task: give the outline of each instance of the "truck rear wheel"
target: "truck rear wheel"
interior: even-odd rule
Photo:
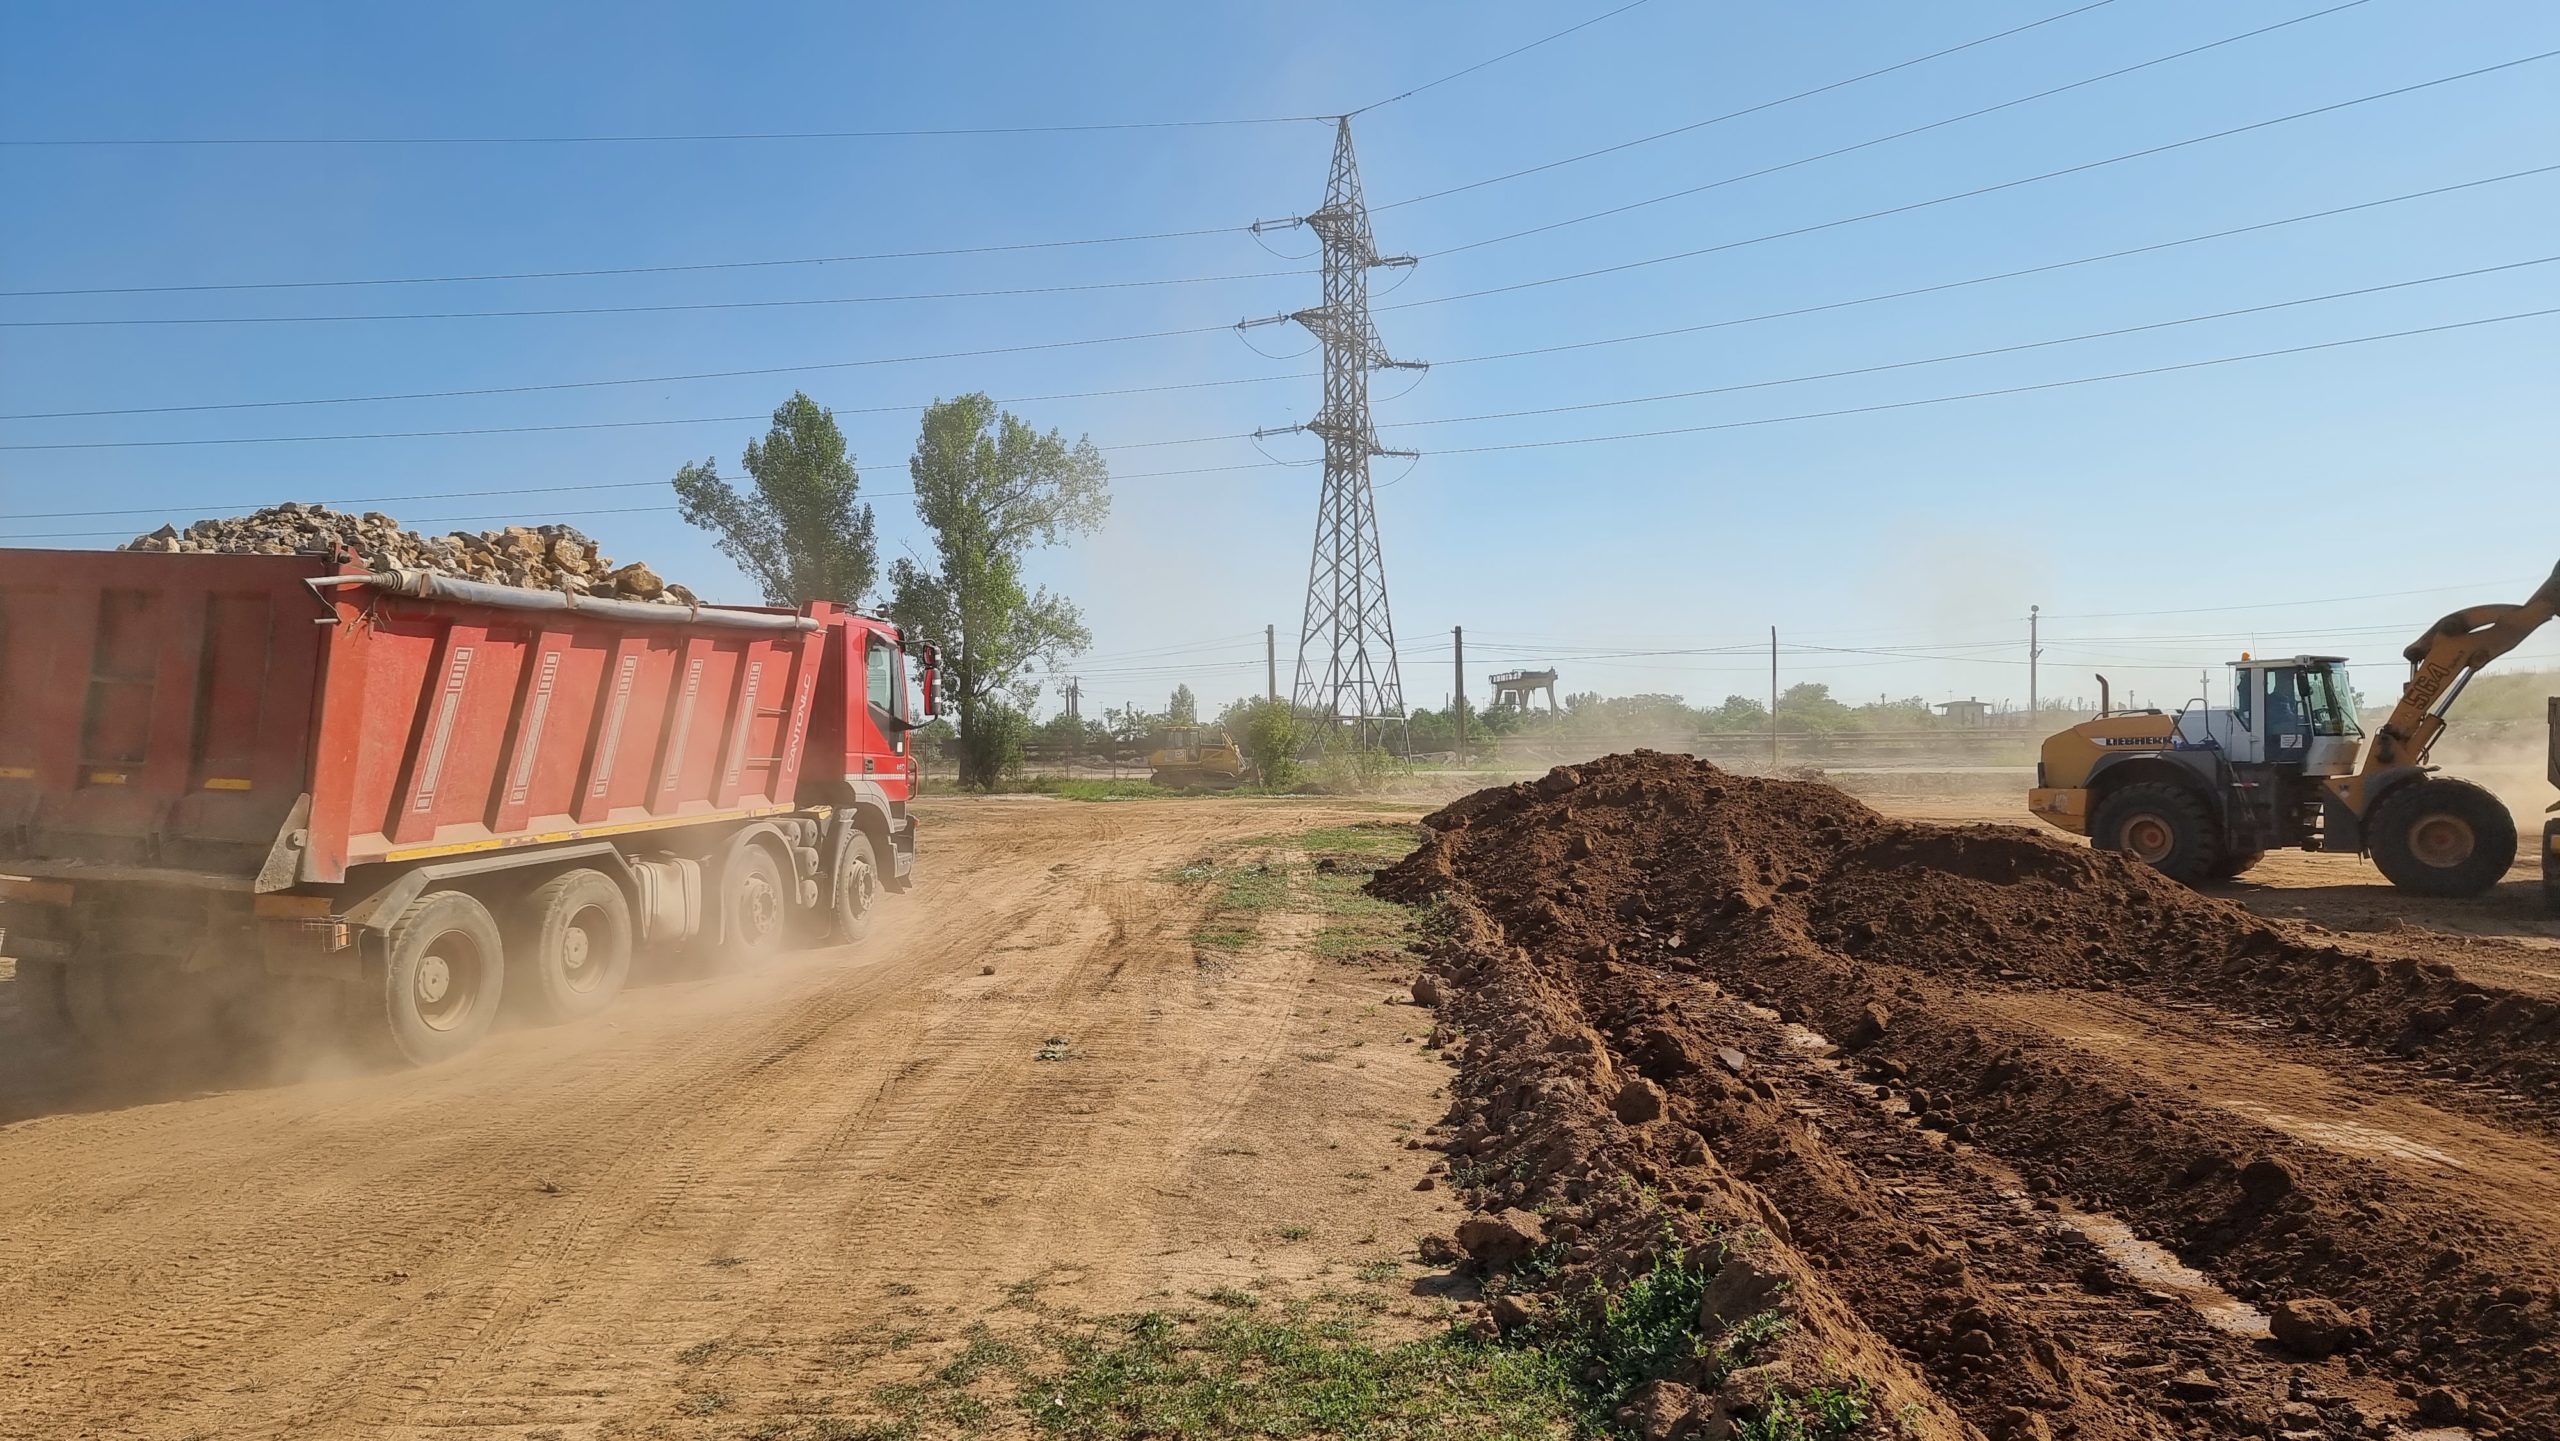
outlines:
[[[502,942],[496,921],[478,899],[460,891],[435,891],[418,898],[392,927],[388,937],[388,963],[381,994],[378,1037],[401,1057],[416,1065],[429,1065],[459,1055],[479,1043],[493,1026],[504,987],[505,968]]]
[[[558,875],[533,892],[525,904],[522,934],[528,943],[526,953],[519,956],[511,988],[532,1016],[545,1022],[562,1023],[595,1015],[608,1008],[627,983],[633,956],[633,921],[626,896],[612,879],[593,869],[577,869]]]
[[[2184,787],[2156,782],[2128,785],[2106,797],[2092,818],[2090,832],[2094,845],[2145,863],[2172,879],[2191,886],[2214,875],[2223,849],[2202,800]]]
[[[2420,895],[2442,898],[2472,898],[2494,887],[2514,862],[2518,839],[2513,817],[2493,794],[2467,781],[2431,776],[2392,790],[2375,808],[2365,830],[2376,865],[2396,887]]]
[[[793,908],[781,866],[765,845],[750,843],[740,847],[722,872],[723,908],[734,959],[749,961],[768,959],[787,944]]]

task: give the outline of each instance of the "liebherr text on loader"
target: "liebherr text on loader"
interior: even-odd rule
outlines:
[[[2513,817],[2492,793],[2469,782],[2436,774],[2425,762],[2450,708],[2470,679],[2560,613],[2560,567],[2524,603],[2471,606],[2438,620],[2404,650],[2412,674],[2389,717],[2368,742],[2358,724],[2343,658],[2312,655],[2234,661],[2230,707],[2188,706],[2173,716],[2156,709],[2116,711],[2106,707],[2104,677],[2100,715],[2045,740],[2028,806],[2038,818],[2191,883],[2236,877],[2276,847],[2369,854],[2393,885],[2421,895],[2467,898],[2492,888],[2514,862],[2519,838]]]

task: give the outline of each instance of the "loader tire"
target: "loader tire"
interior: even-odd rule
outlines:
[[[2234,848],[2227,850],[2217,861],[2211,873],[2213,879],[2224,881],[2232,880],[2247,872],[2264,859],[2266,852],[2263,848],[2240,849]]]
[[[358,1008],[359,1027],[375,1042],[413,1065],[430,1065],[458,1056],[480,1043],[494,1024],[504,989],[505,959],[499,927],[485,906],[470,894],[451,890],[430,892],[415,901],[390,929],[386,947],[388,958],[382,983]]]
[[[2222,858],[2221,840],[2201,798],[2182,786],[2166,783],[2143,783],[2124,786],[2101,803],[2092,819],[2090,834],[2097,848],[2116,852],[2147,864],[2172,879],[2191,886],[2213,877]]]
[[[2514,862],[2519,837],[2512,816],[2494,795],[2469,781],[2432,776],[2392,790],[2376,805],[2365,829],[2375,864],[2396,887],[2414,894],[2438,898],[2474,898],[2496,885]]]
[[[610,1006],[627,984],[633,957],[634,927],[629,904],[620,886],[601,872],[578,868],[556,876],[534,891],[526,902],[519,934],[526,943],[509,990],[533,1019],[547,1023],[562,1023],[596,1015]]]

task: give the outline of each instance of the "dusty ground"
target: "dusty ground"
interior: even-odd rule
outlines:
[[[642,988],[597,1024],[504,1033],[467,1062],[422,1072],[95,1078],[26,1032],[0,982],[0,1437],[807,1435],[811,1417],[865,1415],[866,1396],[1032,1306],[1099,1314],[1228,1294],[1360,1289],[1414,1331],[1446,1312],[1412,1242],[1459,1219],[1451,1187],[1412,1189],[1441,1158],[1404,1140],[1443,1119],[1449,1069],[1416,1043],[1431,1019],[1396,1003],[1410,966],[1385,955],[1349,964],[1308,944],[1322,917],[1284,905],[1233,952],[1196,946],[1204,896],[1164,878],[1173,868],[1381,808],[1239,800],[1096,803],[1004,799],[931,803],[926,878],[868,945],[757,974]],[[2156,1254],[2057,1235],[2056,1202],[2179,1247],[2165,1220],[2145,1211],[2139,1147],[2194,1126],[2284,1155],[2309,1189],[2337,1188],[2392,1219],[2394,1242],[2456,1237],[2466,1285],[2494,1271],[2547,1310],[2560,1277],[2560,1099],[2544,1078],[2495,1073],[2168,987],[2095,987],[1996,972],[1905,977],[1914,1073],[1931,1066],[1930,1027],[1960,1028],[2032,1050],[2092,1096],[2128,1097],[2135,1153],[2086,1156],[2024,1177],[2013,1161],[2050,1150],[2035,1128],[2075,1118],[1983,1106],[1965,1143],[1916,1129],[1908,1104],[1810,1052],[1767,1007],[1816,1023],[1837,997],[1735,987],[1689,1013],[1699,1041],[1742,1048],[1775,1107],[1702,1129],[1814,1258],[1861,1336],[1926,1392],[1947,1342],[1900,1261],[1861,1248],[1890,1231],[1960,1257],[2002,1335],[2043,1332],[2075,1350],[2069,1419],[2097,1434],[2174,1434],[2140,1403],[2192,1369],[2235,1391],[2291,1388],[2411,1426],[2412,1396],[2456,1375],[2421,1322],[2355,1357],[2298,1366],[2268,1350],[2255,1310],[2285,1289],[2275,1260],[2189,1247],[2203,1274],[2153,1271]],[[2529,996],[2560,998],[2560,924],[2540,914],[2523,871],[2487,903],[2406,901],[2354,858],[2280,855],[2224,895],[2310,939]],[[1881,787],[1868,797],[1891,815],[2014,822],[2014,797],[1987,786]],[[1957,1414],[1990,1433],[2022,1435],[2005,1391],[1942,1385]],[[2472,1389],[2479,1431],[2540,1412]]]
[[[1390,875],[1397,895],[1444,897],[1457,921],[1432,965],[1466,1040],[1453,1136],[1483,1205],[1530,1207],[1603,1243],[1590,1262],[1606,1280],[1609,1242],[1652,1233],[1611,1182],[1633,1176],[1673,1219],[1726,1235],[1763,1227],[1774,1238],[1754,1263],[1788,1283],[1791,1320],[1834,1362],[1926,1433],[2018,1437],[2361,1435],[2457,1424],[2514,1437],[2560,1438],[2560,1137],[2560,925],[2529,906],[2526,873],[2472,905],[2403,901],[2352,857],[2285,857],[2205,900],[2124,863],[2013,831],[1897,827],[1825,787],[1724,776],[1676,756],[1604,761],[1450,808],[1430,849]],[[2333,1357],[2268,1338],[2269,1313],[2302,1302],[2350,1307],[2368,1330]],[[1940,822],[2015,817],[1989,796],[1903,796],[1880,805]],[[1669,1409],[1734,1403],[1684,1394]]]
[[[1437,1225],[1447,1196],[1412,1189],[1430,1158],[1401,1139],[1438,1116],[1446,1070],[1416,1045],[1417,1011],[1385,1003],[1410,971],[1318,957],[1299,944],[1315,919],[1283,907],[1243,949],[1204,957],[1189,939],[1204,898],[1161,877],[1172,867],[1363,810],[1274,802],[1092,804],[1002,799],[928,804],[925,879],[867,945],[765,973],[637,989],[595,1024],[505,1033],[467,1060],[432,1070],[269,1082],[186,1073],[99,1089],[24,1032],[0,983],[0,1434],[9,1438],[733,1434],[861,1409],[860,1395],[1026,1300],[1095,1313],[1180,1303],[1221,1288],[1360,1287],[1419,1319],[1440,1304],[1409,1294],[1419,1269],[1376,1266]]]

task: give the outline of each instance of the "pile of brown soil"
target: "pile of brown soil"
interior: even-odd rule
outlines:
[[[1558,1290],[1638,1266],[1659,1208],[1725,1234],[1758,1220],[1779,1242],[1761,1264],[1788,1276],[1801,1331],[1891,1395],[1997,1435],[2362,1434],[2386,1424],[2362,1377],[2397,1383],[2425,1414],[2515,1436],[2560,1437],[2560,1293],[2547,1258],[2469,1216],[2396,1191],[2382,1173],[2201,1104],[2172,1078],[2127,1074],[2034,1031],[2004,1031],[1948,1000],[1965,989],[2097,987],[2205,1007],[2301,1032],[2349,1060],[2493,1079],[2542,1114],[2560,1114],[2560,1006],[2465,981],[2449,967],[2390,962],[2304,939],[2118,858],[2024,829],[1894,823],[1822,783],[1739,777],[1683,757],[1636,752],[1471,796],[1430,817],[1425,845],[1374,883],[1389,898],[1446,901],[1451,922],[1425,979],[1464,1044],[1448,1149],[1478,1206],[1543,1208],[1575,1237]],[[2364,1312],[2370,1332],[2312,1381],[2178,1307],[2096,1299],[2141,1289],[2063,1227],[1983,1193],[1993,1164],[2041,1196],[2112,1214],[2247,1301],[2335,1301]],[[1826,1037],[1919,1125],[1878,1126],[1835,1105],[1807,1045]]]

